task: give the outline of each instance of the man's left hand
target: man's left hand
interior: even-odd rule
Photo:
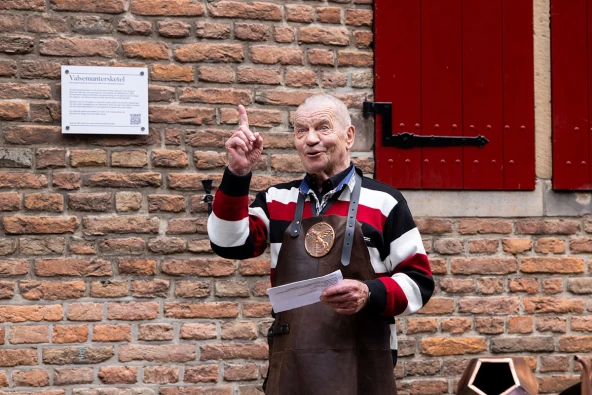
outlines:
[[[349,315],[357,313],[360,310],[367,304],[369,295],[369,288],[365,283],[355,280],[345,279],[342,283],[328,288],[321,295],[320,300],[334,309],[337,313]]]

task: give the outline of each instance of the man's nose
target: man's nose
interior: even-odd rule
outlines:
[[[320,140],[316,130],[312,129],[310,129],[306,136],[305,142],[309,145],[313,145],[317,144]]]

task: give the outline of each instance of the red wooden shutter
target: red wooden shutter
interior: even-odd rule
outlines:
[[[590,22],[592,9],[592,1],[580,0],[553,0],[551,4],[551,42],[552,64],[552,102],[553,124],[553,185],[555,189],[591,189],[590,170],[590,126],[589,122],[590,98],[590,76],[589,72],[592,53],[592,42]]]
[[[375,99],[379,102],[393,102],[393,134],[404,132],[440,136],[485,136],[490,142],[484,147],[455,147],[403,149],[383,146],[380,121],[376,123],[376,178],[399,188],[426,189],[534,190],[534,84],[532,0],[375,0]]]

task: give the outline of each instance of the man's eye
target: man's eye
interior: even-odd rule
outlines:
[[[306,133],[306,130],[304,129],[298,129],[297,132],[298,134],[302,134]]]

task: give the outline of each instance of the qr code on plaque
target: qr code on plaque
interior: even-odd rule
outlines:
[[[141,114],[130,114],[130,125],[137,125],[141,124]]]

